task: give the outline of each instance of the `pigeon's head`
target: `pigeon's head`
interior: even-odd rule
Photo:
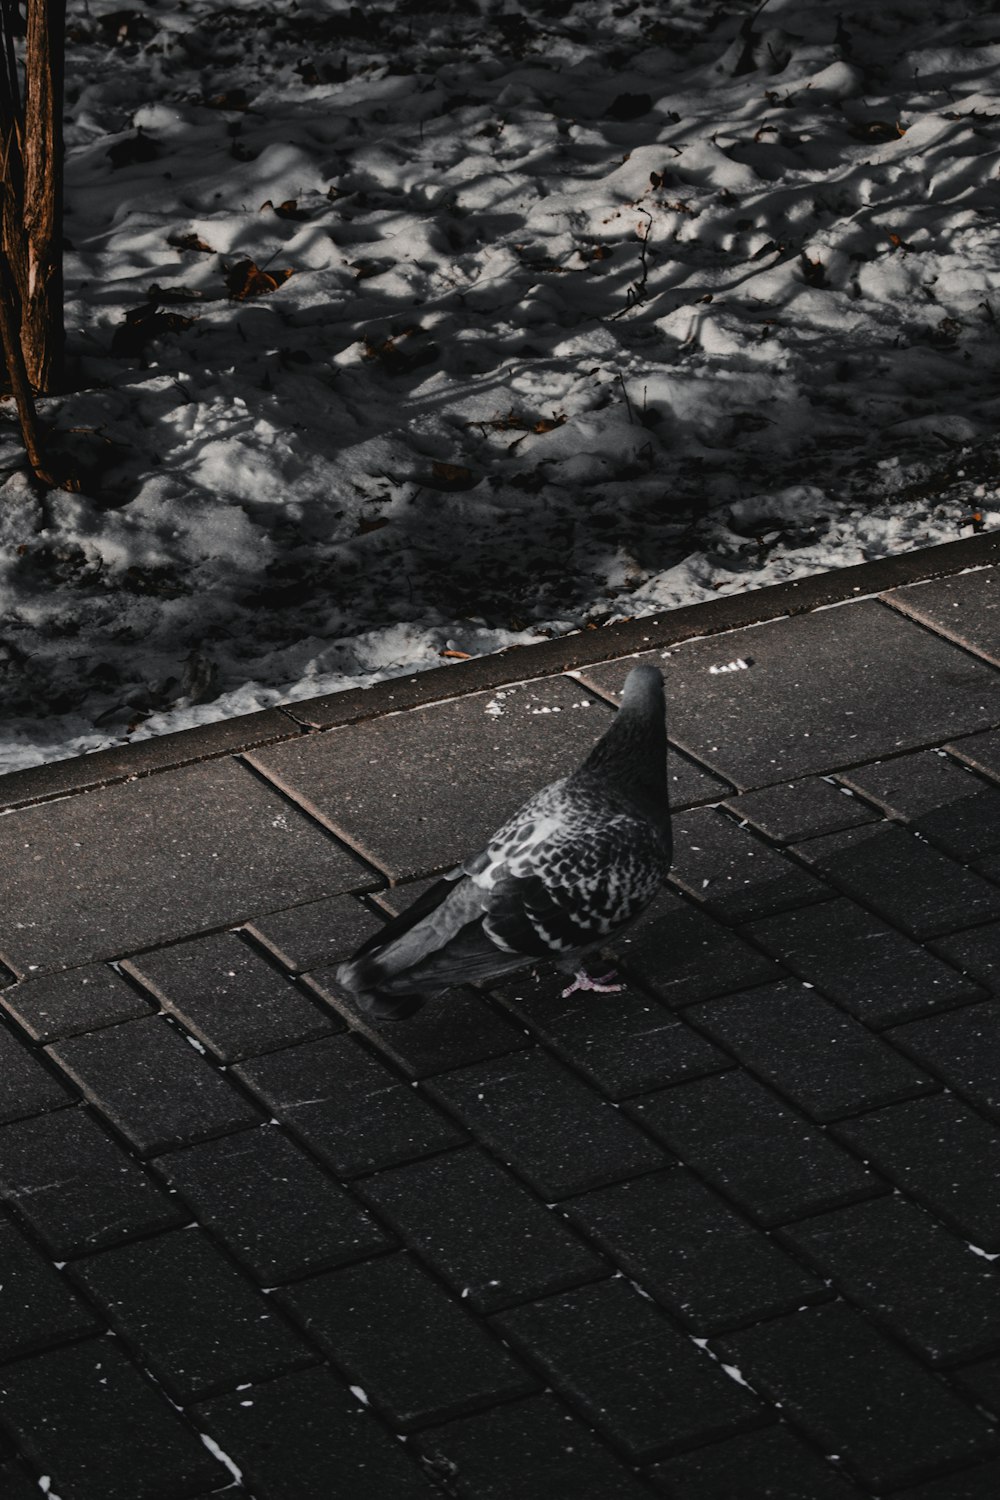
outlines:
[[[652,712],[658,705],[662,709],[664,698],[664,686],[662,674],[659,668],[649,664],[642,664],[633,668],[626,679],[623,689],[621,708]]]

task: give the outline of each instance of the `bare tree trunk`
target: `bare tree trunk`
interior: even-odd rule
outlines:
[[[24,128],[24,226],[25,259],[22,304],[21,341],[28,378],[36,391],[48,393],[57,388],[62,378],[64,341],[62,255],[62,118],[65,0],[27,0],[26,74]]]
[[[27,456],[34,473],[41,482],[51,487],[58,483],[49,471],[42,452],[35,406],[25,367],[16,315],[16,293],[6,257],[0,249],[0,340],[16,405]]]
[[[56,482],[45,459],[42,430],[36,416],[34,394],[54,392],[62,380],[64,341],[62,265],[62,108],[65,0],[24,0],[25,23],[18,0],[0,0],[0,342],[30,464],[38,480],[51,487]],[[25,37],[24,86],[22,90],[15,38]]]

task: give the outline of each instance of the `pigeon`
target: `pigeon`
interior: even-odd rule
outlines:
[[[667,873],[672,851],[667,781],[664,688],[660,670],[641,664],[629,673],[615,719],[577,771],[540,789],[492,835],[485,848],[444,875],[409,907],[368,940],[336,970],[336,979],[365,1012],[384,1020],[401,1020],[413,1014],[427,999],[461,983],[492,980],[547,959],[576,976],[564,996],[578,990],[620,991],[614,973],[595,980],[582,968],[582,959],[635,920],[652,900]]]

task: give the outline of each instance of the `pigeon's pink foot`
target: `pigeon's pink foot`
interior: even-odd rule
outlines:
[[[577,991],[593,991],[603,993],[620,992],[625,987],[620,983],[614,981],[618,978],[614,970],[599,978],[590,977],[585,971],[581,971],[575,975],[573,983],[562,991],[562,998],[566,998]]]

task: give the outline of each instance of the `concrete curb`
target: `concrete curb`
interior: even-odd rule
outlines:
[[[286,739],[512,683],[549,676],[701,636],[717,634],[985,566],[1000,564],[1000,533],[963,538],[935,546],[671,610],[662,614],[626,621],[379,682],[371,687],[349,689],[70,759],[53,762],[0,776],[0,807],[11,808],[75,794],[101,786]]]

